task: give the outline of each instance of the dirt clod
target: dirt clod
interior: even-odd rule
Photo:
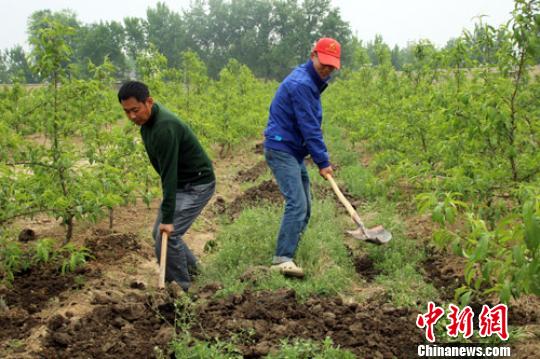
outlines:
[[[234,181],[241,182],[252,182],[254,181],[266,171],[268,167],[265,161],[260,161],[255,165],[245,170],[240,170],[236,176]]]
[[[18,240],[21,242],[26,242],[36,240],[37,238],[35,231],[29,228],[25,228],[19,233]]]

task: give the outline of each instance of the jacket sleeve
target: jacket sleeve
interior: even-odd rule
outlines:
[[[176,193],[178,170],[178,163],[180,139],[179,135],[173,126],[168,126],[158,130],[157,135],[159,142],[157,149],[157,158],[159,166],[163,195],[163,200],[161,206],[162,216],[162,223],[167,224],[173,223],[176,200]]]
[[[321,125],[314,110],[314,104],[319,101],[308,86],[302,84],[293,87],[290,91],[294,112],[298,126],[304,140],[306,146],[313,160],[320,169],[330,166],[328,151],[323,139]]]

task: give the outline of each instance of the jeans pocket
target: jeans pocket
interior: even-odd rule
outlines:
[[[200,194],[207,192],[214,184],[214,182],[206,184],[202,184],[194,185],[190,186],[189,192]]]

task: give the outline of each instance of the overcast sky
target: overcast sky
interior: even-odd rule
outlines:
[[[459,36],[464,28],[472,29],[475,21],[474,17],[485,15],[484,21],[494,26],[498,26],[510,19],[514,1],[512,0],[332,0],[332,5],[341,8],[342,18],[350,23],[352,30],[361,40],[371,41],[376,34],[381,34],[385,42],[392,46],[396,44],[401,47],[406,46],[407,42],[427,38],[439,46],[444,46],[450,38]],[[159,0],[0,0],[0,8],[3,14],[0,24],[0,49],[10,48],[17,44],[26,46],[26,25],[28,17],[36,10],[49,9],[56,11],[68,8],[74,11],[82,23],[90,23],[102,20],[115,20],[119,21],[128,16],[145,18],[147,7],[154,7]],[[189,7],[190,0],[161,0],[170,8],[177,11]]]

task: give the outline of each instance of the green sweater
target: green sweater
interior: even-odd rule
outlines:
[[[162,223],[167,224],[173,223],[176,200],[176,190],[184,188],[188,184],[194,185],[211,183],[215,178],[211,161],[190,128],[176,116],[160,104],[154,103],[150,118],[141,128],[141,134],[150,162],[161,178],[163,195],[163,201],[161,205]]]

